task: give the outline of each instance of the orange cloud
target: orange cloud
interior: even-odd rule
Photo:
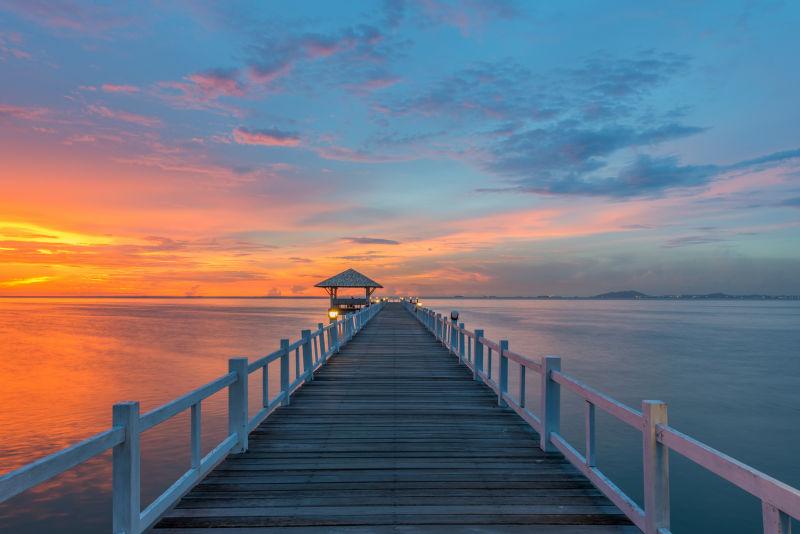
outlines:
[[[0,282],[0,286],[7,287],[13,287],[23,285],[36,284],[50,281],[54,278],[50,276],[41,276],[37,277],[32,277],[19,279],[15,279],[2,282]]]

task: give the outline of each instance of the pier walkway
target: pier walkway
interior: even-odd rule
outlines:
[[[473,374],[399,303],[390,303],[291,399],[291,405],[278,408],[250,434],[247,452],[230,455],[164,515],[151,531],[158,533],[171,532],[247,531],[346,532],[595,533],[638,532],[638,528],[559,453],[544,453],[539,446],[539,436],[511,409],[498,407],[497,397],[490,389],[473,380]]]

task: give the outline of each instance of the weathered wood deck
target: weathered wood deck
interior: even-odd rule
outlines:
[[[271,531],[310,532],[503,532],[602,533],[639,532],[622,513],[559,454],[545,454],[538,448],[538,436],[512,411],[498,407],[495,394],[472,380],[472,375],[413,318],[398,304],[390,304],[292,399],[292,405],[280,408],[250,435],[248,452],[229,456],[157,523],[153,532],[208,532],[212,529],[240,532]]]

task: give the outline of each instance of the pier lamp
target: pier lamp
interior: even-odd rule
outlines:
[[[458,310],[452,310],[450,316],[452,322],[456,323],[459,317],[459,313]]]
[[[337,318],[339,314],[339,310],[335,307],[331,307],[328,311],[328,316],[331,322],[335,321]]]

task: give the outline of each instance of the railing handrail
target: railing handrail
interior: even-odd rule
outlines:
[[[404,307],[472,371],[474,378],[496,392],[500,404],[514,410],[540,434],[540,447],[544,450],[558,450],[585,475],[646,534],[669,534],[669,486],[667,450],[671,450],[761,500],[764,532],[768,534],[785,534],[790,532],[790,517],[800,520],[800,491],[705,444],[669,426],[666,419],[667,405],[660,401],[642,401],[643,411],[636,410],[575,378],[561,371],[559,357],[545,356],[538,363],[533,358],[508,350],[508,341],[495,342],[485,337],[481,328],[470,332],[465,326],[419,304],[404,300]],[[643,434],[644,456],[644,507],[639,506],[595,466],[595,406],[639,431]],[[560,385],[585,400],[586,454],[582,454],[559,433],[560,411]],[[525,369],[536,371],[542,382],[541,415],[533,414],[525,405]],[[508,393],[507,359],[520,364],[520,391],[517,399]],[[495,352],[500,358],[500,375],[499,382],[484,370],[484,346]]]
[[[5,501],[113,448],[113,529],[115,533],[138,534],[150,526],[187,491],[232,451],[243,452],[247,447],[247,435],[280,405],[288,405],[291,397],[303,384],[312,380],[315,373],[368,323],[384,307],[382,302],[342,316],[326,326],[319,322],[316,330],[302,330],[300,339],[294,342],[284,338],[279,349],[248,364],[246,357],[229,359],[229,372],[183,395],[140,416],[138,401],[114,404],[114,423],[111,428],[71,446],[43,457],[0,476],[0,503]],[[139,435],[181,413],[191,408],[191,449],[192,467],[142,511],[139,505]],[[204,457],[200,457],[201,402],[228,386],[228,405],[229,431],[225,438]],[[249,418],[247,384],[249,375],[259,369],[263,371],[262,390],[262,409]],[[281,389],[273,399],[269,397],[268,371],[269,363],[281,359]],[[295,381],[289,382],[289,355],[297,350]],[[302,349],[302,374],[299,354]]]

